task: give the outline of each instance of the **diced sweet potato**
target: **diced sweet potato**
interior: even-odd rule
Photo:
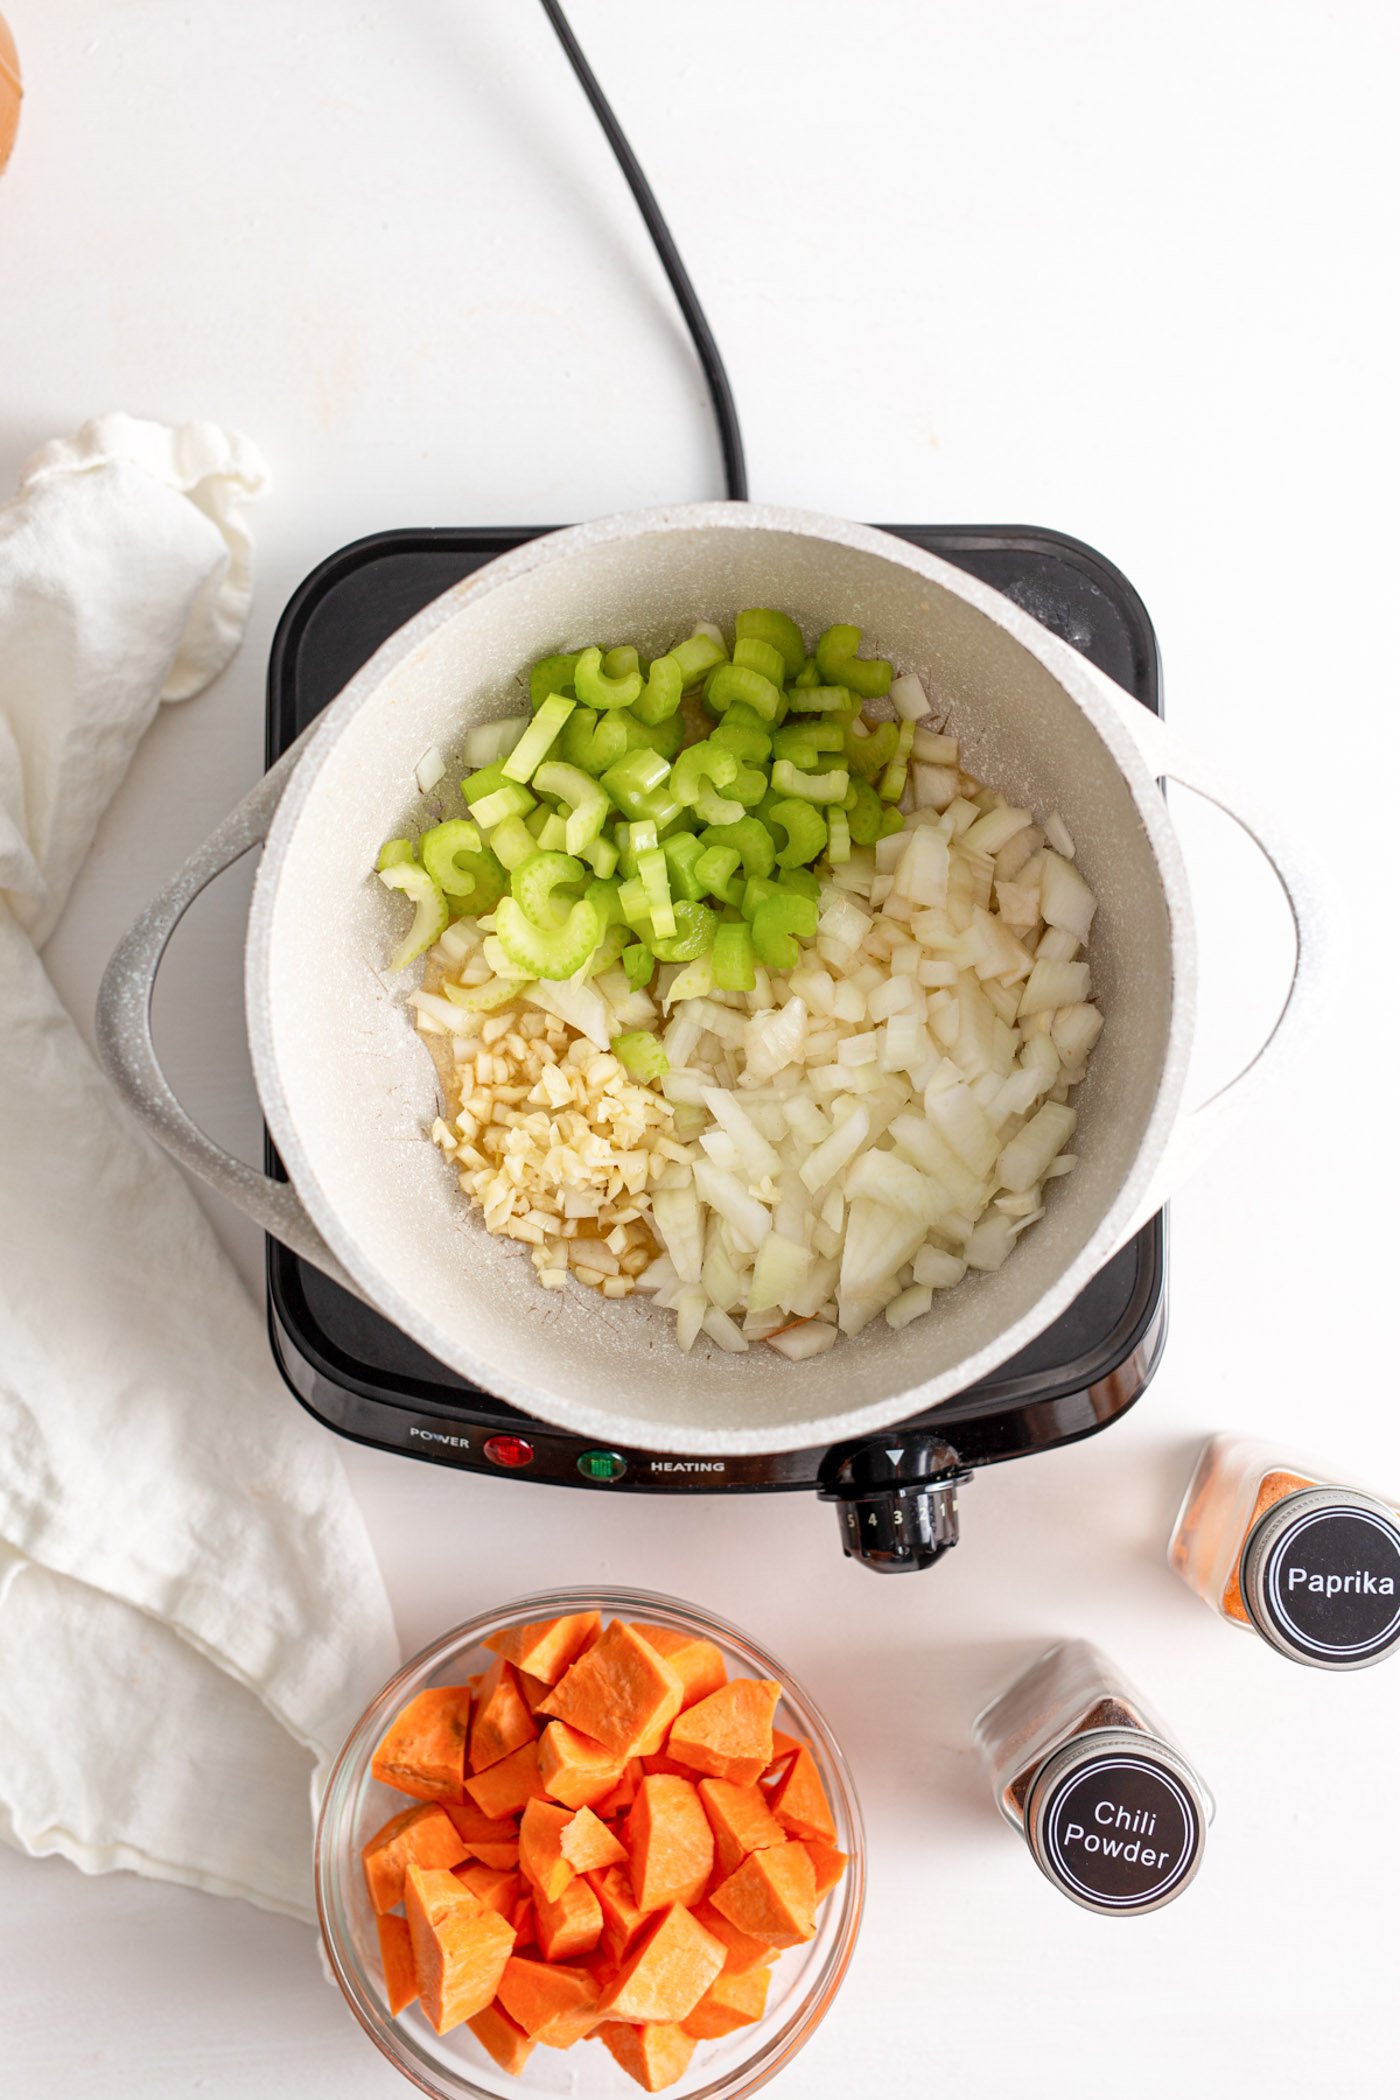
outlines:
[[[465,1854],[485,1865],[499,1869],[513,1867],[518,1859],[518,1831],[513,1818],[489,1818],[472,1800],[463,1805],[448,1804],[443,1808],[463,1844]]]
[[[625,1862],[628,1856],[624,1847],[590,1808],[583,1807],[573,1814],[561,1833],[560,1848],[562,1855],[578,1874],[604,1869],[611,1865]]]
[[[757,1967],[742,1973],[722,1971],[683,2024],[686,2033],[697,2039],[718,2039],[763,2017],[772,1973],[767,1967]]]
[[[576,1870],[561,1852],[560,1843],[563,1832],[571,1820],[571,1811],[543,1799],[526,1803],[520,1826],[520,1868],[538,1895],[547,1901],[556,1901],[575,1877]]]
[[[523,1894],[511,1913],[511,1919],[516,1935],[516,1951],[519,1952],[529,1945],[537,1944],[537,1928],[533,1898]]]
[[[517,1956],[506,1963],[498,1994],[506,2011],[532,2040],[557,2048],[568,2048],[591,2030],[598,2016],[599,1995],[595,1978],[583,1968],[551,1964]]]
[[[678,1629],[638,1622],[634,1627],[670,1665],[680,1679],[682,1686],[682,1711],[722,1687],[729,1679],[721,1650],[712,1642]]]
[[[628,1761],[616,1786],[600,1800],[589,1804],[601,1819],[607,1821],[625,1812],[635,1799],[636,1789],[645,1773],[641,1758],[635,1758]]]
[[[698,1792],[715,1838],[715,1862],[725,1875],[732,1873],[750,1852],[787,1841],[788,1833],[772,1812],[759,1785],[740,1786],[730,1781],[706,1778],[699,1781]]]
[[[698,1924],[684,1904],[677,1903],[662,1912],[625,1961],[600,2002],[599,2010],[602,2015],[635,2023],[680,2022],[688,2016],[724,1967],[724,1947]]]
[[[601,1625],[601,1616],[596,1610],[519,1626],[488,1637],[485,1645],[517,1668],[551,1685],[557,1683],[578,1655],[597,1638]]]
[[[636,1901],[627,1869],[619,1865],[588,1877],[599,1902],[603,1917],[605,1948],[618,1961],[624,1957],[651,1917]]]
[[[800,1748],[809,1747],[802,1741],[775,1727],[773,1731],[773,1757],[764,1775],[765,1779],[781,1776],[793,1756]]]
[[[517,1670],[516,1677],[522,1697],[529,1713],[534,1716],[543,1701],[549,1694],[553,1686],[543,1679],[536,1677],[527,1671]]]
[[[774,1945],[749,1937],[706,1901],[694,1907],[693,1916],[725,1949],[725,1971],[738,1975],[760,1966],[768,1966],[777,1960],[780,1950]]]
[[[509,1869],[495,1869],[481,1863],[474,1862],[454,1868],[454,1877],[486,1907],[510,1920],[521,1892],[520,1875]]]
[[[538,1753],[540,1783],[549,1797],[572,1809],[596,1805],[616,1788],[626,1768],[625,1759],[561,1720],[549,1720],[539,1740]]]
[[[471,1694],[468,1686],[431,1687],[419,1693],[395,1718],[374,1752],[371,1767],[373,1778],[415,1798],[432,1802],[461,1802],[466,1798],[464,1788],[466,1746],[470,1724]]]
[[[467,2024],[483,2047],[501,2069],[511,2076],[519,2076],[535,2045],[497,2000],[479,2013],[469,2017]]]
[[[644,1775],[657,1774],[683,1777],[693,1782],[696,1776],[694,1768],[680,1763],[663,1750],[643,1756],[640,1761]]]
[[[680,1711],[682,1690],[680,1677],[639,1633],[617,1619],[560,1679],[539,1711],[552,1715],[624,1758],[661,1746],[667,1728]]]
[[[674,1760],[705,1775],[744,1784],[756,1783],[772,1760],[772,1717],[782,1690],[774,1681],[737,1679],[696,1704],[677,1719],[667,1739],[667,1751]]]
[[[510,1755],[467,1779],[466,1788],[473,1801],[486,1817],[498,1820],[521,1813],[529,1800],[543,1796],[538,1764],[538,1742],[533,1740],[524,1744]]]
[[[677,2082],[685,2074],[695,2047],[695,2040],[679,2026],[671,2023],[653,2023],[637,2026],[609,2020],[598,2027],[596,2038],[603,2043],[623,2071],[648,2092],[657,2092]]]
[[[592,1952],[598,1945],[603,1929],[603,1915],[596,1895],[585,1879],[576,1878],[568,1883],[556,1901],[537,1895],[535,1902],[538,1940],[541,1954],[548,1962],[567,1962]]]
[[[371,1901],[377,1913],[391,1911],[403,1900],[405,1870],[410,1863],[429,1868],[451,1868],[468,1856],[468,1849],[442,1806],[424,1803],[400,1812],[379,1829],[362,1849],[362,1862]]]
[[[505,1659],[498,1659],[485,1674],[473,1707],[467,1763],[472,1774],[482,1771],[536,1738],[538,1730],[520,1690],[515,1671]]]
[[[437,2033],[442,2034],[491,2003],[514,1946],[514,1934],[508,1921],[485,1907],[448,1872],[408,1867],[404,1899],[420,1999],[425,2013]]]
[[[396,1915],[377,1916],[376,1923],[387,1998],[391,2016],[396,2016],[419,1997],[410,1930],[406,1920]]]
[[[815,1897],[819,1901],[837,1885],[845,1873],[849,1858],[845,1853],[819,1839],[804,1839],[803,1843],[812,1861],[814,1871]]]
[[[836,1836],[835,1822],[816,1763],[809,1748],[800,1744],[771,1796],[773,1813],[789,1834],[800,1839],[819,1840],[828,1845],[834,1844]]]
[[[645,1910],[660,1909],[675,1903],[691,1905],[704,1893],[714,1866],[714,1838],[697,1790],[692,1781],[668,1775],[648,1775],[642,1782],[622,1832],[629,1859],[631,1882],[639,1904]]]
[[[794,1840],[750,1854],[739,1868],[710,1894],[713,1907],[749,1936],[779,1948],[799,1944],[814,1937],[815,1877],[811,1858],[800,1841]]]

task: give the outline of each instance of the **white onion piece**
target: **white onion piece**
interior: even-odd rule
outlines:
[[[556,1016],[605,1051],[609,1049],[613,1036],[618,1032],[606,1001],[593,985],[561,981],[537,981],[526,986],[520,995],[522,1000]]]
[[[421,793],[429,793],[442,779],[446,772],[445,760],[437,746],[430,746],[417,761],[414,771],[416,784]]]
[[[492,764],[512,751],[532,719],[527,713],[479,725],[468,733],[464,746],[464,757],[467,768],[473,772]]]
[[[658,1187],[652,1193],[652,1216],[678,1277],[684,1285],[698,1285],[702,1268],[703,1232],[700,1202],[694,1186]]]
[[[1001,1186],[1015,1193],[1028,1190],[1042,1179],[1050,1163],[1068,1142],[1077,1124],[1077,1112],[1067,1105],[1047,1101],[1002,1151],[996,1166]]]
[[[905,673],[894,678],[889,689],[889,697],[897,715],[904,720],[919,721],[930,712],[930,704],[922,681],[915,673]]]
[[[1055,851],[1067,859],[1073,859],[1075,855],[1075,844],[1062,819],[1057,813],[1053,813],[1045,819],[1044,829],[1046,840]]]
[[[735,1178],[723,1173],[706,1160],[696,1160],[693,1169],[696,1193],[701,1201],[720,1214],[730,1225],[742,1245],[750,1251],[755,1251],[770,1228],[771,1219],[763,1204],[751,1197]]]
[[[886,1306],[884,1314],[887,1324],[894,1329],[901,1329],[931,1309],[933,1294],[931,1287],[915,1284],[904,1290]]]
[[[771,1335],[767,1344],[790,1361],[797,1362],[808,1360],[833,1346],[839,1337],[835,1327],[817,1319],[810,1319],[801,1324]]]
[[[1023,1018],[1087,1001],[1090,993],[1090,970],[1086,963],[1037,959],[1027,981],[1019,1003],[1018,1014]]]
[[[1042,914],[1048,926],[1072,932],[1081,944],[1087,943],[1096,905],[1094,894],[1073,863],[1048,847],[1044,852],[1041,878]]]

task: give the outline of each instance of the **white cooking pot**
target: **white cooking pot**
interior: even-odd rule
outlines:
[[[873,529],[799,512],[717,502],[618,516],[537,539],[468,577],[393,636],[179,875],[117,950],[100,995],[99,1040],[111,1073],[166,1146],[276,1236],[359,1293],[449,1368],[536,1417],[593,1439],[679,1453],[750,1454],[819,1445],[873,1431],[963,1391],[1046,1329],[1168,1192],[1224,1097],[1190,1119],[1180,1109],[1195,1014],[1195,948],[1186,881],[1158,778],[1178,778],[1239,814],[1173,751],[1159,720],[1018,607],[944,561]],[[1078,1097],[1077,1172],[1051,1187],[1046,1214],[997,1273],[969,1278],[900,1333],[877,1325],[800,1366],[760,1347],[736,1358],[701,1341],[688,1357],[676,1348],[670,1319],[640,1301],[609,1302],[578,1286],[542,1292],[521,1247],[491,1239],[469,1214],[453,1170],[423,1134],[440,1107],[437,1075],[405,1000],[418,974],[385,967],[404,909],[371,875],[380,841],[414,826],[416,761],[433,745],[453,761],[469,726],[513,709],[519,667],[559,649],[622,636],[657,651],[702,619],[725,621],[755,602],[788,609],[810,636],[838,618],[860,625],[867,649],[921,675],[974,770],[1016,802],[1063,815],[1099,904],[1090,959],[1106,1028]],[[222,1153],[190,1121],[166,1084],[151,1047],[148,1008],[161,953],[182,912],[214,874],[266,836],[246,946],[247,1019],[261,1106],[291,1182],[280,1185]],[[1284,1019],[1294,1023],[1316,966],[1315,927],[1298,878],[1248,824],[1281,878],[1297,923],[1299,957]]]

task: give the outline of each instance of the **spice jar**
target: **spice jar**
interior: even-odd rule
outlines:
[[[1324,1469],[1280,1456],[1271,1444],[1221,1435],[1204,1446],[1168,1544],[1169,1563],[1187,1584],[1228,1623],[1256,1632],[1276,1651],[1300,1663],[1338,1671],[1366,1667],[1400,1648],[1400,1527],[1395,1506],[1376,1495],[1341,1485]]]
[[[1109,1659],[1087,1642],[1073,1639],[1051,1648],[976,1718],[973,1735],[990,1770],[997,1804],[1008,1821],[1022,1832],[1039,1867],[1063,1892],[1086,1908],[1114,1915],[1133,1915],[1159,1908],[1183,1891],[1197,1871],[1214,1804],[1206,1787],[1146,1704]]]

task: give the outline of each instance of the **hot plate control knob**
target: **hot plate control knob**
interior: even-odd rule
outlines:
[[[844,1554],[879,1573],[915,1572],[932,1566],[959,1539],[957,1488],[971,1477],[949,1445],[925,1434],[902,1439],[893,1433],[889,1438],[832,1454],[824,1471],[820,1497],[836,1505]]]

